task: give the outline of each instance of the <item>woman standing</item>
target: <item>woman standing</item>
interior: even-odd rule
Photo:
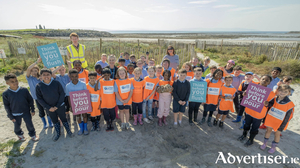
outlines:
[[[177,70],[180,62],[179,61],[179,56],[175,54],[175,49],[170,45],[169,45],[166,52],[167,55],[164,56],[162,60],[166,59],[166,58],[170,60],[170,67],[171,67],[176,70]]]

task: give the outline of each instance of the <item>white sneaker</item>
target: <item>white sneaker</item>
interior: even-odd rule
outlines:
[[[153,120],[153,117],[151,116],[147,117],[151,120]]]
[[[125,125],[126,129],[130,129],[130,127],[129,123],[125,123]]]
[[[34,136],[30,138],[32,139],[31,140],[35,141],[39,141],[39,137],[38,136]]]
[[[151,122],[147,119],[149,118],[144,118],[143,121],[147,123],[149,123]]]
[[[122,123],[121,125],[121,129],[125,129],[126,126],[125,123]]]
[[[19,141],[25,141],[27,139],[22,135],[17,135],[19,139]]]

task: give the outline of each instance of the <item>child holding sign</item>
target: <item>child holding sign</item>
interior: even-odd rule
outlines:
[[[144,80],[145,82],[145,86],[143,94],[144,101],[143,102],[143,115],[144,119],[143,119],[146,123],[150,123],[150,121],[148,119],[153,120],[152,111],[152,106],[154,94],[156,90],[156,86],[159,81],[159,78],[155,76],[155,67],[153,66],[149,66],[148,68],[148,72],[149,76],[146,76]],[[147,119],[146,113],[146,107],[148,104],[148,117]]]
[[[219,103],[218,113],[216,117],[216,119],[214,119],[214,121],[213,125],[216,126],[221,115],[222,115],[222,118],[220,122],[219,123],[219,127],[223,128],[223,123],[230,110],[232,112],[234,112],[233,105],[233,100],[235,96],[236,92],[236,90],[232,85],[233,77],[230,75],[229,75],[225,77],[225,85],[222,86],[221,89],[219,98],[221,99]]]
[[[247,136],[248,131],[250,130],[250,136],[248,140],[244,145],[247,147],[253,144],[253,141],[256,135],[258,134],[259,130],[258,131],[261,122],[262,120],[266,115],[268,108],[266,106],[275,96],[274,92],[271,91],[267,99],[264,103],[264,105],[261,111],[255,111],[247,107],[245,109],[246,114],[245,121],[244,130],[242,136],[241,136],[237,139],[242,142]],[[268,75],[263,75],[260,79],[260,81],[259,85],[266,87],[269,85],[272,79],[272,77]],[[248,93],[246,92],[244,96]]]
[[[275,135],[274,140],[270,149],[269,149],[268,153],[272,154],[276,151],[276,147],[280,140],[280,135],[283,130],[286,130],[289,122],[292,119],[295,105],[294,104],[288,97],[291,93],[292,88],[288,85],[287,84],[283,84],[278,87],[278,92],[276,97],[268,103],[265,104],[271,107],[271,108],[267,114],[267,115],[265,119],[265,123],[264,123],[267,128],[267,130],[265,134],[264,143],[259,147],[263,150],[266,148],[268,140],[273,130],[275,131]]]
[[[197,123],[197,119],[199,108],[201,104],[201,102],[193,102],[189,101],[189,123],[191,126],[194,125],[193,121]],[[195,76],[190,82],[194,81],[197,82],[205,82],[202,78],[202,69],[200,68],[195,68],[194,70]],[[194,115],[194,119],[193,117]]]
[[[92,123],[92,127],[91,131],[101,131],[99,123],[101,118],[101,115],[102,111],[100,110],[101,106],[100,95],[100,90],[95,91],[94,87],[95,88],[97,76],[97,72],[89,72],[88,77],[89,77],[89,81],[87,85],[86,83],[86,86],[89,91],[91,98],[92,112],[89,112]]]
[[[18,137],[20,141],[25,141],[25,137],[23,135],[24,133],[21,128],[22,119],[22,117],[24,121],[29,132],[29,136],[31,137],[33,141],[38,141],[39,139],[36,135],[35,129],[33,124],[32,121],[32,117],[35,113],[34,108],[34,104],[33,99],[27,89],[28,88],[20,87],[16,76],[15,74],[8,73],[10,74],[5,75],[4,79],[9,87],[6,91],[4,91],[2,95],[3,101],[4,106],[7,113],[7,117],[14,123],[14,131],[15,133]]]
[[[73,62],[74,70],[75,68],[78,72],[78,76],[79,80],[83,82],[84,83],[88,83],[88,70],[82,68],[82,62],[80,60],[76,60]]]
[[[170,106],[172,98],[171,92],[163,92],[159,93],[159,106],[158,113],[157,115],[159,119],[158,121],[158,125],[161,126],[163,122],[166,126],[167,125],[166,118],[169,114],[170,110]],[[165,70],[163,73],[163,75],[164,79],[159,81],[160,82],[156,85],[159,87],[166,85],[170,85],[171,86],[173,85],[173,81],[170,81],[171,72],[169,70]],[[159,90],[158,87],[157,90]]]
[[[117,78],[115,81],[114,87],[114,91],[116,95],[116,104],[118,105],[121,121],[122,122],[121,127],[123,129],[129,129],[129,110],[130,106],[132,103],[132,99],[131,99],[133,92],[134,86],[133,88],[132,82],[129,78],[128,80],[127,72],[125,68],[123,67],[119,67],[117,73]],[[125,116],[125,121],[124,118],[124,114]]]
[[[44,108],[47,111],[53,122],[55,127],[56,135],[54,135],[52,139],[53,141],[57,141],[59,139],[60,135],[60,123],[58,119],[59,118],[62,122],[66,130],[69,137],[73,137],[73,135],[69,127],[69,125],[66,118],[65,106],[64,104],[65,94],[64,90],[62,86],[58,81],[51,79],[52,73],[49,69],[42,69],[40,73],[42,77],[42,82],[38,83],[36,87],[37,100],[39,101],[39,102]]]
[[[114,131],[113,122],[116,116],[115,109],[116,105],[116,101],[114,89],[114,80],[110,78],[111,74],[111,72],[109,68],[104,68],[102,72],[103,76],[103,79],[101,78],[97,80],[97,84],[96,85],[95,90],[100,90],[100,97],[102,98],[101,103],[101,108],[103,111],[104,118],[106,122],[107,125],[106,132],[110,131]]]
[[[187,72],[186,80],[190,81],[190,80],[194,78],[194,74],[193,69],[190,63],[188,62],[187,62],[183,64],[182,68],[186,70]]]
[[[30,88],[31,95],[34,100],[35,100],[37,107],[39,111],[39,116],[41,119],[44,125],[44,129],[48,128],[45,117],[46,114],[44,109],[37,100],[36,91],[36,85],[41,81],[40,78],[39,72],[39,68],[37,65],[38,63],[42,61],[42,59],[40,58],[38,58],[37,61],[32,64],[27,68],[26,75],[26,79]],[[52,128],[53,126],[50,116],[47,113],[48,124],[49,122],[49,127]]]
[[[71,81],[66,87],[66,96],[70,96],[70,92],[85,90],[87,90],[86,84],[78,79],[78,71],[75,69],[71,69],[69,72],[69,74]],[[84,135],[88,135],[87,122],[87,114],[81,114],[76,116],[78,124],[79,124],[80,130],[79,129],[78,135],[82,135],[84,132]],[[68,97],[69,103],[70,108],[73,113],[74,113],[73,108],[72,110],[71,104],[70,97]],[[83,117],[83,121],[82,122],[81,117]],[[73,116],[74,118],[74,115]]]
[[[132,96],[132,111],[134,119],[133,125],[137,125],[137,120],[141,126],[142,124],[143,126],[142,118],[142,114],[143,96],[143,90],[145,85],[145,81],[140,78],[141,74],[142,74],[142,70],[138,67],[136,69],[135,67],[133,74],[134,72],[134,78],[132,79],[131,80],[134,88]],[[138,109],[138,113],[137,115],[137,111]]]
[[[220,91],[223,84],[223,83],[221,80],[223,76],[223,71],[219,69],[215,70],[212,76],[212,78],[204,80],[207,82],[207,93],[206,102],[204,105],[203,119],[199,122],[200,125],[205,123],[206,117],[209,110],[209,116],[207,120],[207,123],[209,127],[212,127],[212,125],[211,121],[213,113],[216,109],[219,99]]]

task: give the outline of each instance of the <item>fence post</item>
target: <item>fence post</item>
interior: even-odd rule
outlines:
[[[203,50],[206,50],[206,41],[204,41]]]
[[[99,45],[100,49],[100,56],[102,53],[102,38],[100,38],[100,47]]]
[[[223,38],[221,42],[221,47],[220,51],[222,52],[223,42]]]

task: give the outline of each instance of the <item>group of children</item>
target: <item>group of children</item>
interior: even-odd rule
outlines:
[[[239,142],[245,140],[250,129],[250,136],[245,146],[252,145],[254,137],[257,133],[263,119],[267,130],[265,136],[264,143],[260,148],[264,150],[273,129],[275,133],[275,138],[268,153],[274,153],[280,138],[280,133],[287,128],[288,123],[293,116],[294,106],[289,97],[293,91],[289,85],[293,77],[285,76],[281,81],[277,76],[282,72],[278,66],[272,70],[271,76],[265,75],[259,77],[251,72],[243,73],[241,66],[235,66],[234,60],[229,60],[225,67],[209,66],[210,60],[207,56],[201,65],[199,58],[195,57],[189,62],[184,63],[180,70],[170,67],[171,63],[169,59],[163,59],[162,65],[155,65],[155,60],[142,56],[141,59],[136,60],[135,56],[126,53],[118,59],[119,66],[115,66],[117,58],[113,55],[108,56],[101,54],[101,60],[96,63],[94,72],[90,72],[82,67],[80,61],[76,60],[72,62],[68,61],[69,73],[63,65],[53,70],[45,69],[39,70],[38,64],[41,60],[40,58],[27,69],[26,78],[29,84],[31,96],[26,88],[19,87],[17,77],[13,74],[5,74],[5,80],[9,87],[3,94],[3,101],[9,118],[14,122],[16,134],[20,140],[25,140],[20,125],[23,117],[30,135],[34,141],[38,141],[31,118],[34,113],[34,99],[37,105],[44,128],[55,126],[54,142],[60,138],[60,126],[64,126],[69,136],[74,136],[69,127],[70,119],[69,111],[73,112],[70,100],[70,92],[85,90],[90,91],[92,111],[86,114],[81,114],[74,117],[78,122],[79,128],[78,135],[89,135],[87,123],[90,118],[92,125],[91,131],[100,131],[100,121],[102,113],[107,126],[106,131],[114,131],[113,120],[120,117],[122,129],[130,129],[129,118],[133,116],[133,126],[151,122],[158,117],[158,126],[168,125],[166,118],[169,114],[172,102],[174,121],[174,127],[182,126],[182,117],[188,107],[189,125],[197,124],[202,125],[206,122],[209,127],[217,126],[224,127],[224,121],[229,112],[237,112],[237,119],[231,122],[241,122],[245,110],[245,117],[242,128],[244,130],[242,136],[238,138]],[[258,112],[240,105],[241,101],[246,94],[247,88],[250,82],[274,89],[264,103],[262,111]],[[189,101],[191,87],[190,81],[197,82],[207,82],[206,102],[197,102]],[[205,106],[202,118],[198,123],[198,112],[201,105]],[[215,118],[212,122],[213,111],[219,111]],[[257,78],[258,82],[254,82],[253,78]],[[48,126],[46,121],[47,114]]]

